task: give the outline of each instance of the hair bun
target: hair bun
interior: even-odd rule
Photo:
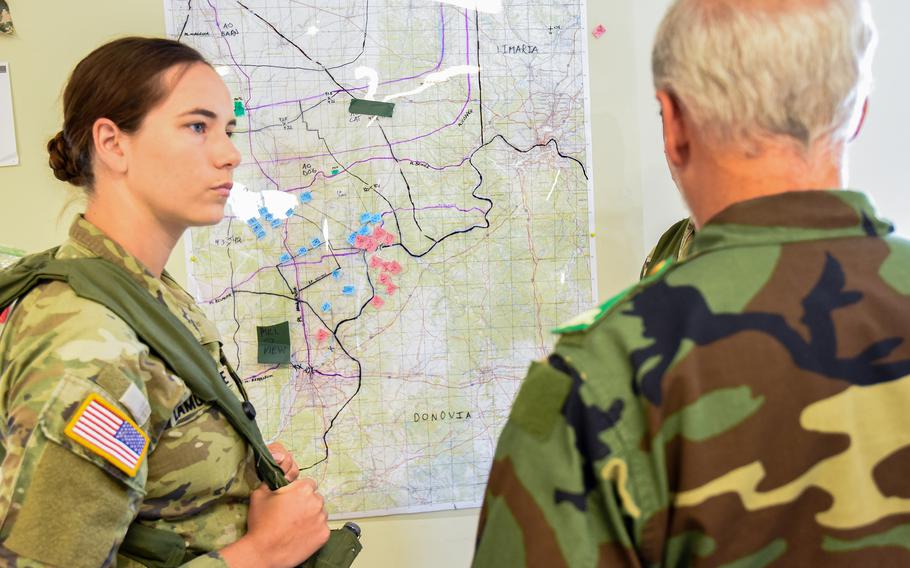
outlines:
[[[70,183],[77,186],[82,186],[85,182],[84,174],[77,158],[72,155],[72,150],[62,130],[47,143],[47,148],[49,155],[49,165],[53,171],[56,178],[62,181]]]

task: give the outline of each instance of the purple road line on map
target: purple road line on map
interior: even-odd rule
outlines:
[[[226,37],[222,35],[222,37],[228,50],[230,57],[238,71],[246,78],[247,86],[249,95],[244,104],[249,103],[252,92],[251,78],[239,64],[234,55],[229,42]],[[253,150],[252,137],[253,139],[253,128],[248,128],[248,139],[250,154],[260,171],[277,189],[281,186],[272,178],[267,173],[262,166],[262,163],[257,159]],[[210,0],[206,0],[211,9],[212,9],[216,25],[218,29],[218,33],[221,34],[221,25],[218,15],[218,11]],[[250,116],[250,124],[252,125]]]
[[[393,146],[409,143],[429,137],[439,132],[456,124],[463,115],[467,107],[471,100],[472,88],[472,80],[471,75],[467,75],[467,80],[468,88],[466,101],[456,117],[453,121],[428,133],[409,139],[390,143]],[[302,156],[266,161],[262,162],[267,164],[283,163],[331,156],[334,157],[349,153],[381,148],[386,148],[386,145],[375,145],[365,147],[328,153],[306,156]],[[468,64],[470,63],[470,41],[469,20],[468,11],[465,11],[465,19],[466,47],[467,51],[466,55]]]
[[[428,70],[416,75],[383,82],[379,85],[386,85],[416,79],[439,70],[444,60],[446,49],[445,20],[444,15],[444,9],[441,4],[439,8],[440,16],[441,38],[441,50],[439,59],[435,68]],[[312,96],[306,98],[266,104],[254,107],[247,108],[247,111],[252,111],[277,106],[288,104],[294,104],[319,99],[324,97],[325,93]],[[347,89],[347,92],[368,90],[369,85]],[[333,95],[344,91],[341,90],[330,91]]]
[[[253,380],[270,372],[274,371],[278,369],[280,365],[276,365],[265,370],[244,378],[244,382],[249,382],[247,381]]]
[[[338,373],[324,373],[318,370],[314,369],[313,372],[315,375],[319,375],[323,377],[348,379],[350,380],[357,379],[360,377],[354,376],[348,376]]]
[[[251,274],[248,278],[237,284],[232,288],[226,288],[220,293],[209,299],[202,299],[201,303],[207,303],[223,297],[227,293],[232,290],[236,290],[245,284],[248,283],[259,274],[264,271],[273,268],[273,266],[266,266],[260,268]],[[321,264],[326,259],[332,257],[352,256],[360,253],[359,249],[358,251],[339,254],[324,255],[317,261],[294,263],[301,265],[314,265]],[[281,265],[286,265],[289,263],[284,263]]]
[[[410,158],[400,158],[397,162],[418,162],[435,171],[443,171],[447,169],[462,167],[466,162],[470,160],[470,157],[466,157],[456,164],[450,164],[443,166],[435,166],[431,164]],[[327,181],[343,175],[341,173],[334,175],[325,175],[325,172],[320,171],[315,174],[312,182],[309,185],[292,188],[279,190],[285,192],[291,192],[311,188],[318,180],[320,176],[324,177]],[[397,161],[393,157],[374,157],[357,161],[347,165],[344,169],[349,169],[355,166],[374,161]]]

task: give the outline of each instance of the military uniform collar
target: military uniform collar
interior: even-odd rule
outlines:
[[[100,229],[80,214],[73,222],[69,231],[70,240],[98,257],[105,259],[123,269],[145,287],[149,287],[148,279],[157,280],[155,276],[136,258],[128,252],[120,245],[110,238]]]
[[[151,295],[181,318],[196,338],[203,344],[220,341],[217,329],[197,309],[194,301],[165,270],[160,278],[155,277],[141,262],[108,236],[100,229],[80,214],[76,218],[70,228],[68,242],[58,253],[58,257],[81,256],[87,255],[100,257],[120,267],[132,278],[147,290]],[[67,246],[74,246],[82,252],[67,251]]]
[[[885,236],[895,231],[891,223],[878,217],[868,197],[859,192],[844,190],[825,191],[795,191],[746,201],[732,205],[713,218],[696,235],[689,255],[693,256],[715,250],[733,247],[770,245],[824,239],[870,236]]]

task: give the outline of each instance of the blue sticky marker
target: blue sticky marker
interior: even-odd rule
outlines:
[[[365,236],[369,235],[371,231],[368,225],[363,225],[357,232],[358,235]]]
[[[290,218],[291,217],[294,215],[294,209],[292,208],[290,209],[288,209],[286,213],[286,217]]]
[[[307,203],[311,202],[313,198],[311,192],[305,192],[300,194],[300,201],[303,203]]]
[[[249,218],[251,219],[247,220],[247,224],[250,226],[255,226],[253,225],[258,224],[258,222],[256,218]]]
[[[270,224],[272,228],[276,229],[281,227],[282,223],[280,220],[276,219],[272,219]]]
[[[326,302],[322,304],[321,308],[323,312],[328,312],[330,311],[332,306],[331,305],[329,302]]]
[[[355,287],[351,285],[348,285],[343,287],[342,292],[345,295],[353,295],[355,292]]]
[[[348,238],[347,240],[350,245],[354,246],[356,242],[357,233],[352,233]]]
[[[372,218],[372,214],[368,212],[363,214],[362,214],[360,218],[360,223],[363,224],[369,223]]]
[[[297,249],[297,254],[301,256],[305,255],[308,253],[308,249],[305,247],[301,247]]]
[[[276,218],[272,214],[267,212],[263,217],[266,221],[272,221]]]
[[[379,213],[377,213],[372,215],[370,222],[373,224],[377,224],[381,222],[382,222],[382,215]]]
[[[311,242],[311,248],[315,248],[319,247],[322,243],[322,241],[318,238],[314,238]]]
[[[335,280],[339,280],[341,277],[341,269],[337,269],[332,272],[332,276]]]
[[[267,208],[266,207],[262,207],[258,210],[261,216],[262,215],[267,215],[269,212]]]
[[[281,255],[279,259],[281,263],[286,263],[290,261],[291,260],[291,256],[289,254],[285,253]]]

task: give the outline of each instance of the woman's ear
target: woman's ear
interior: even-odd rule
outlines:
[[[114,122],[106,118],[100,118],[95,121],[92,129],[94,149],[94,157],[97,165],[113,173],[122,174],[127,172],[127,158],[125,144],[125,135]]]

